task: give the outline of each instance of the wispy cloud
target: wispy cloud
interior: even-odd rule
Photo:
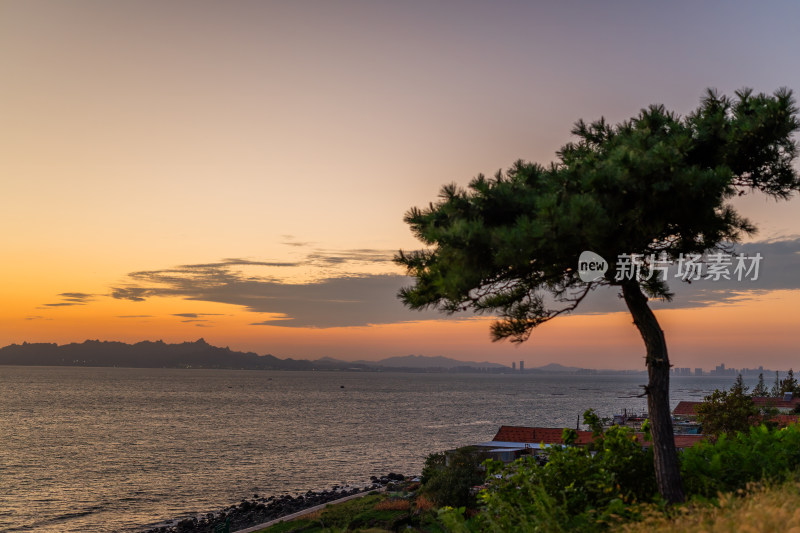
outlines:
[[[354,263],[392,263],[395,252],[393,251],[370,249],[355,249],[341,251],[319,250],[309,253],[306,257],[307,262],[312,264],[339,265]]]
[[[373,249],[349,250],[313,250],[297,262],[261,261],[245,259],[226,259],[216,262],[181,265],[165,269],[136,271],[129,274],[126,283],[111,288],[110,296],[115,299],[139,302],[158,297],[173,297],[193,301],[231,304],[264,316],[250,322],[253,326],[315,327],[319,328],[359,326],[446,317],[434,311],[414,312],[404,307],[396,297],[398,290],[413,283],[409,277],[391,273],[375,274],[357,273],[359,265],[384,264],[392,260],[393,252]],[[736,251],[750,257],[760,252],[762,259],[758,281],[719,280],[685,283],[673,278],[669,283],[676,296],[671,303],[654,302],[655,308],[684,308],[708,306],[716,303],[740,301],[777,289],[800,289],[800,237],[759,242],[737,246]],[[578,311],[582,314],[589,314],[625,311],[624,301],[617,297],[618,289],[599,289],[585,300]],[[274,273],[296,265],[309,266],[325,273],[326,277],[306,282],[292,282]],[[214,323],[208,318],[220,314],[188,312],[172,314],[188,323],[207,326]],[[72,292],[60,294],[63,301],[48,306],[81,305],[91,300],[92,294]],[[151,315],[123,315],[127,318],[149,318]]]
[[[130,274],[131,280],[141,285],[115,288],[111,291],[114,298],[138,301],[153,297],[180,297],[189,300],[214,302],[238,305],[251,312],[271,314],[270,319],[253,322],[258,325],[277,325],[299,327],[329,327],[362,325],[419,319],[419,314],[410,312],[397,300],[396,294],[401,287],[410,283],[409,277],[395,275],[373,275],[347,276],[306,283],[286,283],[267,278],[256,279],[225,266],[213,267],[141,271]],[[211,314],[193,313],[179,313],[174,315],[191,320],[199,320]]]
[[[91,301],[94,295],[92,294],[77,292],[66,292],[58,294],[65,300],[77,303],[84,303],[87,301]]]
[[[201,264],[194,264],[182,265],[177,268],[184,269],[195,269],[212,268],[228,266],[253,266],[276,267],[291,267],[300,266],[302,262],[279,262],[257,261],[235,258],[229,258],[218,262]]]
[[[58,295],[62,301],[54,303],[50,303],[42,304],[46,307],[63,307],[79,305],[84,305],[93,300],[95,295],[87,293],[77,292],[65,292]]]
[[[298,241],[294,235],[289,234],[285,234],[280,237],[284,240],[280,243],[287,246],[296,247],[308,247],[312,245],[312,242],[304,241]]]

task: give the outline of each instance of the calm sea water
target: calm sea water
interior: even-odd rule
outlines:
[[[593,406],[602,415],[645,409],[645,399],[637,398],[644,376],[505,375],[293,372],[0,366],[0,531],[135,531],[198,511],[215,511],[249,496],[303,492],[346,483],[362,483],[387,472],[418,473],[428,453],[492,439],[500,424],[574,427],[582,411]],[[734,378],[672,378],[672,400],[697,399],[718,387],[729,387]]]

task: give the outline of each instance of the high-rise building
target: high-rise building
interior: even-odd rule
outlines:
[[[523,373],[524,373],[524,361],[520,361],[519,366],[520,364],[520,372]]]
[[[695,368],[694,373],[695,376],[702,376],[703,374],[703,369],[701,368]]]
[[[512,371],[516,371],[516,362],[512,362]]]

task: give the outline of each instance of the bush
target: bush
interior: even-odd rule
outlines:
[[[764,425],[753,427],[747,432],[741,432],[734,435],[721,435],[716,443],[703,442],[683,452],[681,465],[684,488],[687,494],[713,498],[719,492],[728,492],[743,488],[749,483],[763,480],[779,482],[792,477],[800,467],[800,425],[794,424],[782,429],[771,430]]]
[[[669,509],[668,514],[674,516],[684,507],[666,508],[658,495],[651,448],[644,450],[631,429],[613,427],[604,434],[599,429],[592,447],[552,447],[548,464],[541,466],[530,456],[508,465],[495,461],[487,461],[488,487],[479,494],[480,512],[469,520],[470,512],[461,504],[439,510],[438,519],[447,531],[456,532],[590,532],[616,529],[625,523],[662,514]],[[732,435],[722,434],[716,442],[705,441],[680,454],[684,491],[695,503],[718,498],[721,493],[739,494],[755,483],[779,483],[800,479],[800,424],[776,430],[762,425]]]
[[[429,455],[423,468],[421,480],[422,484],[421,492],[429,497],[439,506],[451,506],[458,507],[475,505],[475,497],[471,492],[471,488],[484,482],[486,473],[482,463],[486,458],[486,454],[477,450],[473,447],[464,447],[451,452],[433,454]]]
[[[497,476],[490,477],[489,488],[480,494],[483,509],[480,518],[481,528],[490,531],[595,531],[637,513],[634,503],[652,501],[657,494],[651,449],[643,450],[633,431],[627,428],[613,427],[604,434],[598,433],[592,451],[582,447],[553,447],[548,464],[541,466],[528,457],[506,466],[496,462],[489,462],[489,472]]]

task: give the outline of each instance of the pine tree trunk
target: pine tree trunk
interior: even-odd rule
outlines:
[[[650,425],[653,442],[656,480],[660,494],[669,503],[683,502],[685,498],[681,483],[679,463],[674,441],[674,435],[669,404],[669,378],[670,366],[664,334],[659,324],[637,282],[630,282],[622,285],[623,297],[646,346],[646,363],[648,371],[649,382],[646,388]]]

